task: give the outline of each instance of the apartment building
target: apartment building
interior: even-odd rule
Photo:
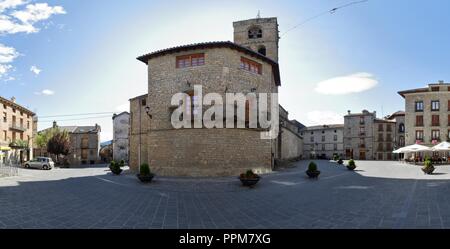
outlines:
[[[343,156],[344,150],[343,140],[344,140],[344,124],[331,124],[329,125],[323,125],[306,127],[301,130],[301,136],[303,136],[304,145],[303,146],[304,151],[303,152],[304,157],[308,159],[332,159],[334,155]]]
[[[408,90],[398,92],[405,100],[405,139],[406,145],[411,145],[416,143],[431,146],[443,141],[450,141],[450,83],[444,83],[442,80],[437,83],[430,83],[427,87]]]
[[[371,112],[364,110],[360,113],[352,113],[348,110],[348,115],[344,116],[344,140],[345,158],[349,159],[351,158],[359,160],[396,160],[398,155],[392,153],[394,150],[405,146],[405,112],[399,111],[392,114],[381,119],[376,117],[376,112]]]
[[[33,141],[34,121],[35,113],[16,103],[16,99],[14,97],[9,100],[0,96],[0,112],[1,116],[0,125],[0,162],[3,163],[11,162],[16,163],[20,163],[29,160],[33,157]]]

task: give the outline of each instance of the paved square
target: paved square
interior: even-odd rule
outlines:
[[[419,167],[396,162],[357,161],[358,168],[355,172],[349,171],[344,167],[328,161],[317,161],[321,174],[319,180],[309,180],[304,173],[309,161],[301,161],[293,168],[264,176],[254,189],[242,187],[236,177],[206,179],[156,177],[151,184],[143,185],[128,170],[119,176],[112,175],[106,166],[91,168],[69,169],[56,169],[48,171],[21,169],[19,177],[0,178],[0,228],[450,228],[450,166],[437,166],[435,175],[424,175]]]

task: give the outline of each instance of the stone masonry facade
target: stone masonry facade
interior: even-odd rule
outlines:
[[[429,146],[432,146],[440,142],[450,140],[450,83],[439,82],[430,84],[427,87],[403,91],[398,92],[405,100],[405,117],[406,133],[405,135],[406,145],[411,145],[417,143]]]
[[[324,159],[332,159],[336,155],[342,157],[344,152],[343,137],[344,125],[340,124],[333,124],[329,125],[323,125],[306,127],[301,130],[301,134],[303,138],[304,147],[303,154],[305,158],[311,159],[315,159],[319,158]]]
[[[179,93],[187,93],[192,102],[198,101],[198,96],[192,96],[195,85],[201,85],[203,97],[209,93],[218,93],[225,103],[227,93],[268,93],[268,103],[271,104],[270,93],[277,93],[280,82],[278,63],[278,25],[275,18],[259,18],[235,23],[235,42],[214,42],[189,45],[162,50],[137,58],[148,65],[148,96],[143,95],[130,100],[131,120],[130,143],[130,167],[137,172],[139,164],[149,163],[152,171],[159,175],[184,176],[214,176],[237,175],[250,169],[258,173],[271,172],[275,159],[282,157],[282,151],[279,145],[281,139],[261,139],[261,132],[265,129],[235,128],[231,129],[223,128],[188,128],[174,129],[171,123],[171,113],[178,107],[171,104],[172,95]],[[297,136],[295,140],[286,139],[286,142],[295,141],[295,152],[284,152],[286,157],[294,156],[301,151],[301,137]],[[195,58],[201,58],[201,62],[186,66],[179,66],[179,58]],[[225,108],[236,108],[236,104],[224,103]],[[202,105],[203,113],[210,106]],[[250,30],[257,29],[251,36]],[[260,50],[263,45],[264,50]]]
[[[146,94],[130,99],[130,113],[129,146],[129,165],[132,170],[136,172],[139,170],[139,165],[143,163],[149,163],[148,156],[148,140],[149,124],[150,120],[149,116],[146,111],[147,104],[148,94]]]
[[[33,157],[33,140],[36,127],[36,124],[33,118],[35,117],[35,113],[16,103],[15,98],[7,99],[0,97],[0,163],[8,163],[6,162],[20,163],[29,160]],[[19,140],[22,144],[18,143]]]

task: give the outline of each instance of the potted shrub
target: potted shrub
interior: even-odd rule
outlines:
[[[251,187],[255,185],[260,179],[261,177],[253,172],[252,170],[247,170],[246,173],[242,173],[239,178],[243,185],[244,186]]]
[[[120,167],[124,167],[125,165],[125,161],[122,159],[119,164]]]
[[[146,163],[140,165],[140,173],[136,175],[140,181],[146,183],[151,182],[155,174],[151,173],[149,165]]]
[[[333,160],[337,162],[340,158],[339,157],[336,153],[333,157]]]
[[[347,166],[348,170],[351,170],[352,171],[356,169],[356,165],[354,160],[352,159],[350,160],[349,161]]]
[[[422,171],[426,174],[427,174],[431,175],[435,169],[435,167],[433,165],[431,160],[426,160],[424,164],[424,168],[423,166]]]
[[[109,167],[112,173],[116,175],[117,175],[121,174],[122,170],[119,165],[119,164],[114,161],[111,161],[111,162]]]
[[[342,165],[344,163],[342,159],[340,159],[336,162],[340,165]]]
[[[312,162],[311,161],[308,167],[308,171],[307,169],[306,174],[311,178],[317,178],[320,174],[321,172],[317,170],[317,167],[316,163]]]

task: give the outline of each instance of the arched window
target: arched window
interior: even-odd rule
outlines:
[[[248,38],[251,39],[262,38],[262,29],[258,27],[253,27],[248,30]]]
[[[266,50],[265,46],[262,46],[258,48],[258,53],[259,53],[265,56],[266,54]]]
[[[401,133],[405,132],[405,126],[402,122],[399,126],[399,132]]]

